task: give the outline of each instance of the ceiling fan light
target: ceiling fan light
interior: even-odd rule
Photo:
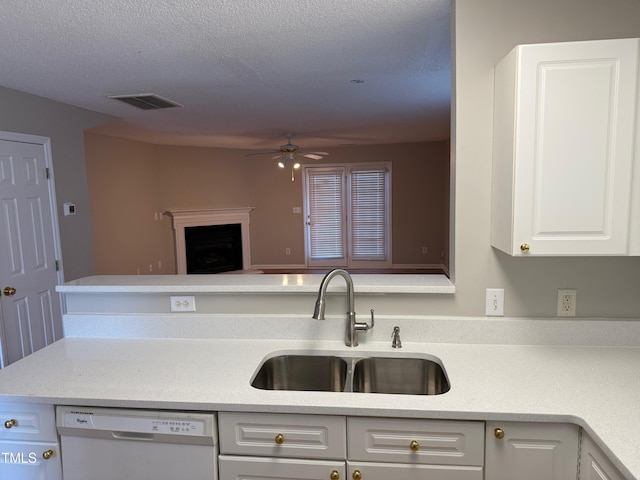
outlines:
[[[301,165],[299,164],[301,163],[296,162],[293,164],[293,168],[295,169],[299,169]]]
[[[284,168],[285,166],[284,161],[280,160],[282,161],[279,161],[277,165],[279,166],[277,167]]]

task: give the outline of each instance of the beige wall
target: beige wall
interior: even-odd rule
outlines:
[[[167,220],[163,218],[161,173],[156,161],[152,146],[138,142],[86,133],[85,138],[88,182],[90,199],[95,265],[95,274],[147,274],[172,273],[174,261],[171,251],[172,240]]]
[[[21,92],[0,87],[0,130],[50,137],[55,181],[63,266],[66,281],[93,274],[93,254],[84,151],[83,130],[116,119],[112,117]],[[73,216],[63,216],[62,205],[66,202],[76,203],[77,214]]]
[[[86,133],[87,165],[93,227],[96,274],[175,273],[170,220],[157,221],[153,214],[167,210],[199,209],[249,206],[255,208],[251,215],[252,264],[257,265],[304,265],[304,219],[302,214],[293,214],[293,207],[303,206],[303,192],[300,172],[296,172],[296,181],[290,182],[290,170],[280,170],[269,156],[247,156],[246,151],[208,148],[152,145]],[[447,248],[446,218],[448,193],[448,142],[339,148],[328,149],[331,154],[324,163],[392,162],[393,222],[393,259],[396,264],[441,264],[441,252]],[[422,255],[422,246],[428,246],[428,255]],[[323,162],[313,161],[314,166]]]

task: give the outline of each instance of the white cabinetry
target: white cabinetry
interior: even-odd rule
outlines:
[[[486,457],[485,462],[486,478],[493,480],[541,480],[575,480],[578,462],[578,435],[579,429],[576,425],[510,422],[486,422]]]
[[[634,251],[629,245],[633,163],[636,127],[639,39],[620,39],[517,46],[495,68],[495,79],[491,241],[493,246],[511,255],[626,255]]]
[[[339,480],[345,478],[346,438],[346,418],[339,416],[233,413],[221,412],[218,417],[220,440],[219,473],[220,480],[240,480],[248,478],[263,478],[325,480]]]
[[[0,477],[15,480],[62,480],[62,474],[59,443],[57,438],[54,409],[52,405],[42,405],[18,403],[4,403],[0,404],[0,450]]]
[[[443,421],[431,420],[349,417],[348,421],[348,450],[347,475],[353,480],[387,480],[392,477],[398,480],[411,480],[425,478],[436,480],[483,480],[484,446],[484,423],[468,421]]]
[[[623,476],[588,435],[583,433],[582,437],[580,461],[580,480],[624,480]]]
[[[482,480],[484,455],[484,422],[390,419],[311,415],[221,413],[219,415],[220,441],[219,473],[220,480],[240,480],[248,478],[262,478],[328,480],[350,479],[355,480],[387,480],[392,477],[402,480],[414,480],[425,478],[436,480]]]

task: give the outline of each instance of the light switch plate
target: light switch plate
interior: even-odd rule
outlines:
[[[485,316],[504,316],[504,289],[486,288],[486,297]]]

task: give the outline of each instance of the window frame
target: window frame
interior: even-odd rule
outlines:
[[[305,262],[307,267],[321,267],[325,266],[334,267],[363,268],[392,268],[392,219],[391,215],[392,209],[392,162],[374,162],[310,165],[303,165],[302,171],[303,185],[303,197],[305,228]],[[321,259],[313,259],[311,255],[311,234],[309,221],[310,217],[309,192],[309,173],[316,171],[333,171],[343,170],[343,203],[342,208],[345,228],[343,242],[345,250],[345,258]],[[384,212],[385,223],[383,228],[384,232],[384,258],[378,259],[366,258],[358,259],[354,258],[353,227],[352,209],[354,193],[352,189],[352,172],[366,171],[373,170],[384,171],[384,193],[385,197]]]

